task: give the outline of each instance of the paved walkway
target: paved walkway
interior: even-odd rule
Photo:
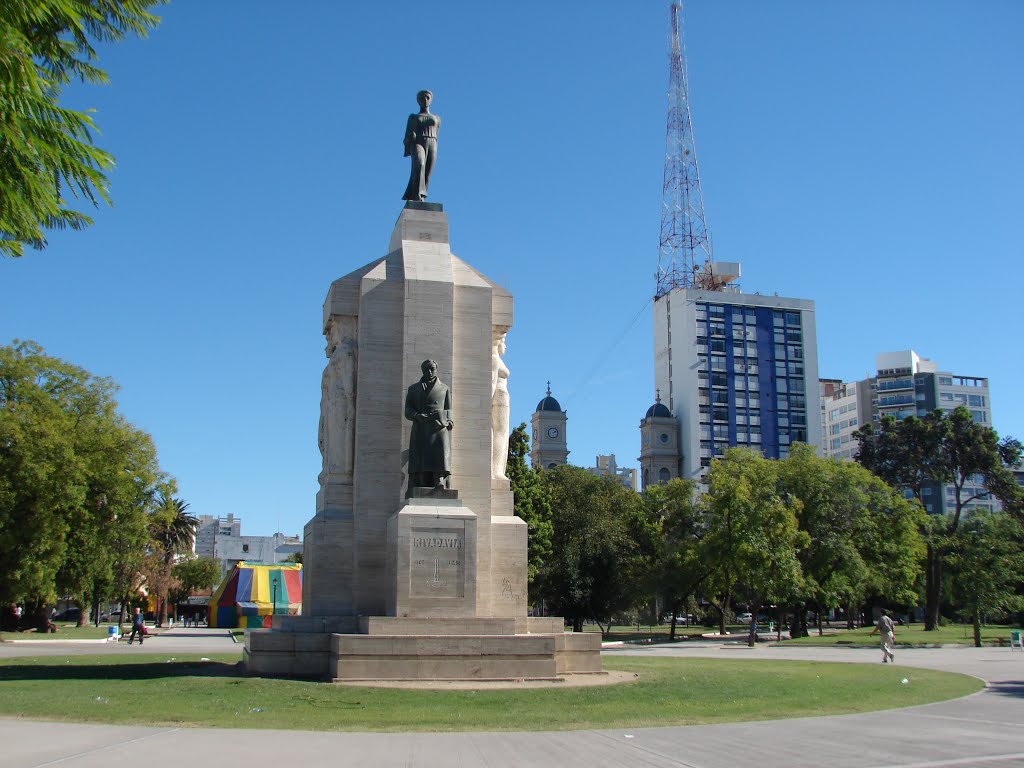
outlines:
[[[491,768],[548,766],[596,768],[600,766],[685,766],[689,768],[732,768],[746,766],[790,768],[941,768],[947,766],[1024,767],[1024,653],[1003,648],[896,649],[900,665],[965,672],[987,680],[986,690],[972,697],[926,706],[868,714],[707,726],[541,733],[365,734],[160,728],[58,724],[0,718],[0,764],[7,768],[41,768],[58,764],[75,768],[108,768],[112,765],[141,764],[149,768],[178,768],[187,761],[232,763],[249,767],[298,764],[306,768],[349,766],[487,766]],[[607,648],[606,654],[696,657],[765,658],[880,663],[877,649],[724,646],[716,644],[694,643],[642,648]],[[179,630],[155,639],[152,648],[182,653],[214,653],[238,647],[216,630]],[[16,655],[41,654],[40,645],[17,646]],[[134,647],[110,643],[106,653],[134,652]],[[72,652],[93,654],[98,646],[78,646]],[[68,644],[49,648],[48,653],[69,653]],[[12,646],[1,644],[0,655],[12,655]]]

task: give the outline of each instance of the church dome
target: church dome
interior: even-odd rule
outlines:
[[[536,408],[536,412],[548,411],[561,412],[562,410],[557,400],[551,396],[550,382],[548,382],[546,397],[539,402]]]
[[[670,411],[661,401],[660,394],[660,390],[656,390],[656,402],[648,410],[645,418],[658,417],[673,417]]]
[[[560,412],[562,410],[557,400],[549,395],[548,395],[539,402],[536,409],[537,412],[546,411],[556,411]]]
[[[666,406],[659,402],[657,402],[649,408],[646,414],[646,418],[655,417],[667,417],[671,418],[672,414]]]

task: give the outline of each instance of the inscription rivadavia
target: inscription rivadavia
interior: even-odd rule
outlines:
[[[413,537],[413,546],[419,548],[439,548],[464,549],[464,542],[463,538],[456,536],[445,537],[439,536],[427,537]]]

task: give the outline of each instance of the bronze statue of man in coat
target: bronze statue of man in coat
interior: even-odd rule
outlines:
[[[408,388],[405,404],[405,418],[412,421],[409,449],[409,488],[422,487],[447,488],[451,473],[451,445],[450,434],[454,426],[451,417],[451,398],[449,388],[437,378],[437,364],[432,360],[426,360],[421,364],[422,378]]]

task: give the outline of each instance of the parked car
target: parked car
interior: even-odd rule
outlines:
[[[80,609],[77,607],[72,607],[53,617],[53,621],[59,621],[78,622],[80,615]]]
[[[749,624],[753,619],[753,615],[749,612],[737,614],[736,619],[737,623],[742,623]]]

